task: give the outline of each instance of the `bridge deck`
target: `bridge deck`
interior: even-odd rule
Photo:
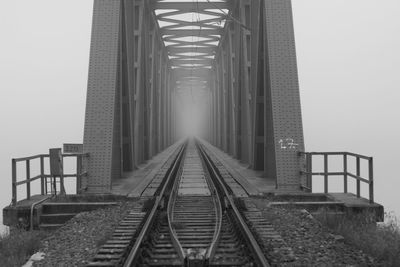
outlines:
[[[381,205],[377,204],[370,204],[368,200],[364,198],[357,198],[354,194],[348,193],[312,194],[301,191],[280,191],[275,188],[275,179],[271,178],[265,177],[263,172],[251,170],[244,164],[203,140],[202,143],[210,155],[220,162],[220,172],[235,196],[239,197],[256,196],[272,193],[276,196],[269,200],[273,202],[286,203],[288,198],[291,201],[295,200],[300,203],[312,201],[312,207],[320,205],[322,207],[326,201],[334,202],[344,206],[347,209],[375,209],[379,217],[383,216],[383,209]],[[124,195],[134,197],[152,196],[156,190],[158,184],[154,182],[157,178],[157,174],[173,152],[179,147],[177,143],[159,154],[130,175],[129,177],[115,181],[112,191],[113,194]],[[189,146],[182,174],[179,195],[195,194],[206,195],[210,193],[205,180],[201,164],[202,163],[197,161],[196,151]],[[318,202],[317,200],[323,196],[324,200]]]
[[[181,143],[182,142],[177,142],[152,158],[152,159],[140,165],[138,169],[130,173],[125,175],[122,179],[117,179],[112,181],[112,188],[111,193],[116,195],[120,195],[132,197],[140,197],[145,189],[156,176],[173,152],[177,150]]]
[[[209,152],[211,152],[220,162],[227,171],[229,176],[233,178],[230,185],[235,195],[239,197],[248,196],[256,196],[265,193],[270,193],[275,192],[275,180],[270,178],[263,177],[263,172],[251,170],[247,165],[241,163],[237,160],[203,140],[203,143]],[[146,195],[150,196],[155,192],[156,187],[151,190],[145,190],[155,178],[162,167],[173,153],[178,148],[180,143],[176,143],[157,155],[152,159],[141,165],[138,169],[121,179],[113,181],[111,194],[135,197],[140,197]],[[181,183],[179,194],[185,195],[195,191],[199,194],[209,194],[208,186],[205,181],[201,163],[196,161],[198,155],[197,151],[189,149],[182,174]],[[199,181],[197,188],[189,188],[185,185],[189,184],[193,187],[193,178]]]

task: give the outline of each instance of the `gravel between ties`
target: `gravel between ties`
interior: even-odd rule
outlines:
[[[35,262],[34,267],[51,266],[85,266],[95,255],[99,247],[107,241],[119,223],[135,205],[135,202],[130,201],[121,203],[119,205],[89,212],[84,212],[77,215],[60,228],[56,230],[48,237],[42,241],[41,247],[40,251],[45,252],[45,257],[43,261]]]

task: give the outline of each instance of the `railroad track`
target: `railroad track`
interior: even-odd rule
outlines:
[[[200,145],[192,141],[184,145],[168,172],[157,194],[150,204],[144,206],[150,206],[144,216],[142,210],[140,225],[135,220],[135,228],[125,225],[131,235],[131,243],[125,247],[118,250],[118,255],[110,254],[104,255],[89,264],[89,266],[269,266],[267,261],[262,251],[248,227],[226,186],[219,176],[218,171]],[[134,228],[136,232],[132,234]]]

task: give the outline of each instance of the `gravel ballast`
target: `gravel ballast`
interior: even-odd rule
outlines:
[[[255,200],[254,202],[262,212],[263,216],[267,218],[286,243],[292,249],[294,256],[292,261],[281,265],[284,266],[382,266],[374,258],[369,256],[362,251],[346,243],[344,238],[329,231],[305,211],[270,208],[265,200]],[[34,266],[85,266],[94,256],[100,246],[106,242],[120,222],[135,205],[135,202],[124,202],[116,206],[89,212],[80,213],[59,229],[55,231],[42,241],[41,252],[45,253],[45,259],[35,263]]]
[[[327,228],[323,226],[305,210],[287,209],[268,207],[268,202],[261,200],[255,201],[256,205],[262,212],[264,217],[268,219],[275,229],[282,237],[286,243],[294,252],[294,261],[290,263],[285,264],[285,266],[383,266],[373,258],[362,251],[351,245],[346,243],[346,240],[342,236],[334,234]]]
[[[135,206],[135,202],[130,201],[121,203],[119,205],[103,209],[96,210],[91,212],[84,212],[77,215],[60,228],[56,230],[48,237],[43,240],[40,251],[45,253],[44,259],[38,262],[35,262],[34,266],[85,266],[94,256],[101,245],[105,243],[119,223],[128,213],[129,209]]]

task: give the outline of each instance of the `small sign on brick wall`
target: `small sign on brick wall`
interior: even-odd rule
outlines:
[[[83,153],[83,144],[63,144],[63,153]]]

